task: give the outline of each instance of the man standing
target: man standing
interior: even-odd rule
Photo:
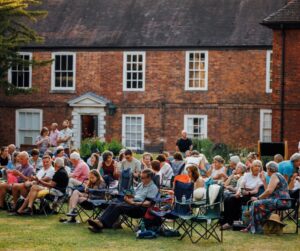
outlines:
[[[57,141],[58,144],[63,147],[66,154],[69,155],[70,151],[72,136],[73,132],[72,131],[69,127],[69,122],[68,120],[64,120],[62,125],[63,129],[59,133]]]
[[[177,140],[176,145],[176,151],[177,151],[181,152],[184,156],[185,154],[185,152],[189,150],[191,151],[193,148],[192,140],[191,139],[187,137],[187,133],[184,129],[181,133],[181,138]]]
[[[57,142],[59,135],[59,130],[57,129],[58,125],[57,123],[53,123],[51,124],[50,137],[49,135],[50,139],[50,146],[53,147],[57,147]]]

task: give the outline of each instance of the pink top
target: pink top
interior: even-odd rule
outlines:
[[[50,137],[49,135],[50,139],[50,145],[53,146],[57,146],[57,141],[59,133],[59,130],[57,129],[53,132],[51,129],[50,133]]]
[[[80,161],[77,165],[74,170],[70,175],[70,177],[74,178],[79,181],[83,182],[88,179],[89,172],[89,168],[87,164],[82,160],[80,160]]]

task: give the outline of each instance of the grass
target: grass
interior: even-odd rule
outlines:
[[[123,230],[105,230],[100,234],[94,234],[89,232],[87,228],[87,224],[65,224],[57,222],[60,216],[55,215],[51,216],[43,216],[25,217],[9,216],[6,212],[0,211],[0,250],[82,250],[123,250],[121,251],[163,250],[182,251],[187,250],[191,251],[198,250],[261,250],[265,251],[270,250],[299,250],[300,242],[299,236],[293,234],[280,236],[269,236],[245,234],[237,232],[229,231],[224,232],[224,243],[220,244],[212,240],[207,241],[203,241],[197,244],[191,244],[188,238],[180,241],[173,237],[171,238],[160,237],[152,240],[137,240],[134,233],[125,227]]]

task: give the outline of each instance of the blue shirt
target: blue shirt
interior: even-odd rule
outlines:
[[[294,172],[294,166],[292,161],[284,161],[280,163],[279,163],[278,167],[279,167],[278,171],[284,176],[288,176],[288,179],[289,181]]]

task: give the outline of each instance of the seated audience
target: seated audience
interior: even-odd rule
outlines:
[[[161,155],[158,155],[156,159],[160,162],[160,169],[159,173],[160,177],[161,185],[167,187],[171,187],[171,180],[174,175],[172,167],[166,161],[166,159],[164,155],[160,154]]]
[[[218,155],[213,158],[213,163],[209,170],[207,172],[207,176],[216,181],[224,181],[227,179],[226,170],[224,164],[225,161],[224,160],[221,156]]]
[[[29,160],[29,162],[32,166],[33,167],[35,172],[37,172],[43,165],[42,159],[40,156],[39,158],[40,154],[40,153],[38,149],[33,149],[31,152],[31,156]]]
[[[290,207],[288,199],[290,199],[288,188],[288,185],[285,179],[278,171],[278,164],[272,160],[271,162],[267,163],[267,171],[271,177],[270,182],[267,188],[264,193],[263,193],[257,197],[252,197],[251,199],[253,203],[250,208],[250,223],[248,227],[241,231],[246,232],[251,231],[251,233],[263,233],[263,227],[264,221],[268,219],[272,211],[276,210],[276,205],[281,208]]]
[[[294,173],[297,173],[300,165],[300,153],[294,153],[291,157],[289,161],[283,161],[278,165],[279,173],[281,173],[285,178],[288,183],[289,184]]]
[[[93,153],[90,158],[87,162],[89,166],[90,170],[97,169],[100,163],[99,164],[100,160],[99,162],[100,159],[99,154],[95,153]]]
[[[186,168],[191,165],[195,165],[199,167],[197,168],[204,169],[205,169],[205,161],[203,157],[205,155],[200,155],[200,154],[197,150],[193,150],[190,157],[186,157],[185,161],[186,163],[185,168]]]
[[[189,178],[189,182],[194,183],[194,186],[193,199],[197,201],[202,199],[205,198],[206,191],[204,187],[205,183],[203,179],[200,175],[199,171],[198,166],[194,165],[190,165],[187,169],[188,174]]]
[[[47,127],[43,127],[41,131],[39,136],[37,136],[35,143],[37,146],[39,150],[40,155],[43,156],[48,149],[48,148],[50,145],[50,139],[48,135],[49,135],[49,131]]]
[[[239,156],[231,156],[229,162],[229,166],[226,171],[226,175],[229,176],[232,174],[233,170],[235,170],[237,165],[240,161],[240,160]]]
[[[65,169],[64,168],[64,160],[61,158],[57,158],[54,162],[54,166],[55,172],[53,178],[49,181],[45,181],[42,179],[37,178],[39,177],[35,177],[34,180],[37,184],[33,185],[30,190],[29,193],[21,207],[18,209],[17,213],[21,215],[23,214],[32,215],[33,213],[33,204],[35,200],[39,197],[39,194],[43,194],[44,197],[47,193],[48,194],[55,196],[55,201],[56,201],[58,197],[63,196],[66,191],[66,187],[68,186],[69,178],[67,173]]]
[[[158,188],[154,183],[152,179],[153,173],[150,169],[146,169],[142,171],[141,178],[142,182],[136,188],[134,196],[124,196],[124,202],[113,204],[110,205],[98,219],[94,220],[90,219],[88,222],[90,226],[89,229],[93,232],[100,232],[104,228],[114,228],[119,224],[118,220],[121,214],[129,215],[133,217],[143,217],[145,214],[147,209],[152,203],[156,196],[158,192]]]
[[[17,183],[13,185],[12,190],[13,201],[12,212],[15,212],[15,206],[20,196],[20,195],[25,198],[26,198],[29,192],[31,187],[37,183],[34,181],[35,177],[31,177],[29,180],[21,183]],[[37,179],[42,180],[47,182],[51,180],[55,172],[51,162],[51,157],[48,155],[44,155],[42,161],[43,165],[41,169],[37,172],[36,177]]]
[[[113,153],[109,151],[105,151],[102,155],[103,162],[99,163],[98,171],[103,177],[108,187],[111,182],[112,182],[119,179],[119,171],[117,166],[117,162],[113,159]]]
[[[134,159],[133,154],[131,150],[127,149],[124,153],[124,158],[121,163],[121,170],[119,171],[123,172],[122,171],[127,169],[130,168],[133,174],[134,179],[134,183],[137,184],[141,171],[141,162],[135,158]]]
[[[224,183],[225,193],[236,193],[238,189],[241,185],[242,179],[243,181],[243,176],[246,171],[246,167],[243,163],[239,162],[236,166],[232,173]]]
[[[17,168],[13,170],[6,170],[7,176],[11,175],[14,179],[14,183],[22,183],[26,181],[29,181],[31,177],[34,173],[34,169],[33,168],[29,163],[29,156],[27,152],[24,151],[19,153],[19,158],[20,166]],[[0,183],[0,209],[5,209],[4,201],[6,193],[11,193],[13,184],[8,182],[4,182],[6,183]],[[9,177],[8,178],[9,181]]]
[[[253,162],[253,161],[257,159],[257,154],[254,152],[250,152],[247,156],[247,160],[245,164],[247,168],[247,172],[249,171]]]
[[[81,185],[84,181],[88,179],[89,169],[88,165],[81,159],[79,153],[74,151],[70,156],[70,160],[74,168],[74,171],[69,174],[69,186],[71,187],[75,187]]]
[[[84,183],[84,192],[81,192],[77,190],[74,190],[71,197],[70,196],[69,205],[69,213],[66,215],[72,217],[71,222],[74,222],[74,217],[76,217],[78,213],[76,209],[77,204],[82,202],[88,199],[99,199],[99,197],[95,196],[92,195],[94,194],[89,194],[89,189],[94,189],[98,190],[103,188],[106,186],[104,180],[100,174],[97,169],[92,169],[89,173],[89,177],[88,181],[86,185]]]
[[[176,176],[180,174],[184,171],[185,167],[185,162],[184,162],[182,154],[179,152],[175,152],[173,156],[174,160],[171,162],[171,166],[173,170],[174,176]]]
[[[143,170],[147,168],[150,168],[151,170],[151,162],[153,159],[152,155],[151,154],[146,152],[147,153],[144,153],[142,157],[141,170]]]

